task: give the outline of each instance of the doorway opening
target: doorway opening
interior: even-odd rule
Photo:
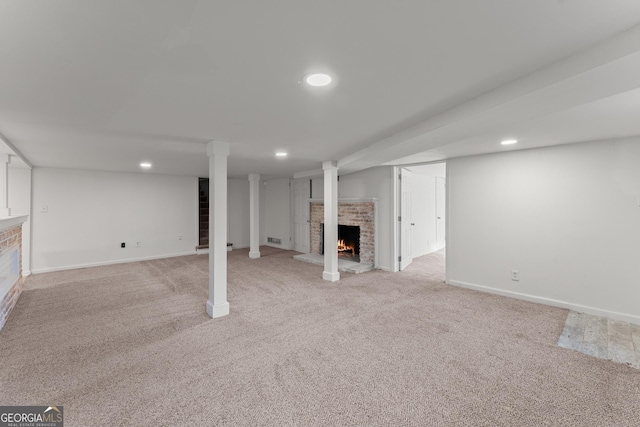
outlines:
[[[446,246],[446,166],[444,162],[436,163],[396,167],[398,181],[396,207],[398,214],[398,221],[396,230],[396,247],[398,255],[397,271],[403,270],[412,263],[414,259],[432,254],[444,254]]]

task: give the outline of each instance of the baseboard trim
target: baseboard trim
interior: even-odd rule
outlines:
[[[103,266],[143,261],[176,257],[194,255],[198,252],[195,251],[188,252],[142,257],[131,259],[126,259],[89,263],[56,267],[31,270],[31,274],[37,274],[60,271],[70,270],[83,268]]]
[[[568,309],[578,312],[629,322],[629,323],[640,324],[640,316],[601,309],[594,307],[543,297],[495,288],[475,284],[456,280],[449,280],[445,283],[454,286],[479,291],[522,300]]]
[[[281,245],[270,243],[266,243],[265,246],[286,250],[293,250],[287,245],[281,244]]]
[[[226,301],[222,304],[215,305],[210,302],[212,301],[207,301],[206,308],[207,314],[213,319],[221,317],[226,316],[230,313],[230,305]]]

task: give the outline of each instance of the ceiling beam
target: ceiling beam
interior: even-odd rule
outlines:
[[[430,118],[414,126],[381,140],[338,161],[341,172],[348,173],[368,168],[504,127],[632,90],[640,87],[640,25],[583,51]]]

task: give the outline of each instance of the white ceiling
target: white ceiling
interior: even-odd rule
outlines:
[[[206,144],[210,139],[230,142],[229,175],[237,178],[253,172],[276,178],[319,168],[322,161],[337,160],[344,173],[380,164],[412,163],[503,150],[497,141],[506,136],[519,138],[521,148],[640,134],[640,120],[635,120],[640,94],[640,5],[637,0],[449,0],[445,2],[369,0],[279,1],[75,1],[35,2],[0,0],[0,132],[34,166],[138,172],[140,160],[152,161],[154,173],[207,176]],[[336,81],[326,89],[306,87],[300,80],[311,71],[328,71]],[[291,156],[276,160],[274,152],[284,148]]]

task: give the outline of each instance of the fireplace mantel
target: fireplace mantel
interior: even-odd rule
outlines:
[[[3,217],[0,218],[0,232],[10,228],[14,228],[16,226],[21,225],[28,220],[28,215],[17,215],[19,216]]]

